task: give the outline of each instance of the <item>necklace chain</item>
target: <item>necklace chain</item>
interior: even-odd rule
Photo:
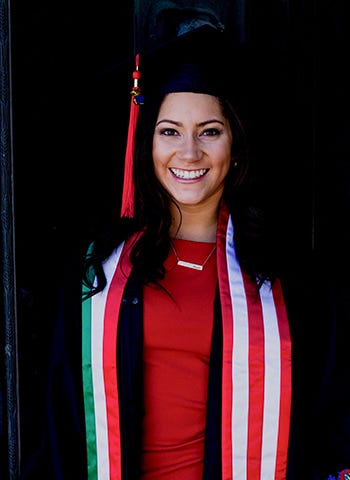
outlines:
[[[192,263],[194,262],[188,262],[180,259],[173,243],[171,241],[171,246],[177,260],[177,265],[192,269],[199,270],[201,271],[209,260],[216,248],[215,244],[213,248],[202,264]]]

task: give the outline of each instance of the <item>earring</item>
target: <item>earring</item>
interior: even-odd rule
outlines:
[[[237,160],[235,160],[233,164],[233,167],[236,168],[237,168],[238,164]]]

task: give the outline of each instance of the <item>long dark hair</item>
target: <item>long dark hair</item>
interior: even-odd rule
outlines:
[[[135,202],[134,219],[116,218],[99,234],[86,257],[84,281],[92,295],[103,289],[106,283],[102,263],[121,242],[129,238],[134,232],[144,232],[133,245],[130,256],[134,271],[140,280],[145,283],[151,282],[156,283],[164,277],[165,272],[163,264],[170,251],[170,240],[169,231],[171,224],[171,218],[169,204],[173,201],[155,176],[152,157],[152,145],[154,130],[158,113],[163,97],[155,93],[146,98],[145,104],[141,106],[136,132],[134,166]],[[229,121],[233,135],[231,165],[225,183],[223,198],[233,218],[236,252],[242,268],[261,285],[266,280],[274,281],[275,276],[274,264],[268,249],[269,243],[265,219],[254,177],[250,172],[249,152],[246,135],[240,120],[231,102],[225,98],[219,98],[224,115]],[[94,285],[90,273],[93,271],[97,281]]]

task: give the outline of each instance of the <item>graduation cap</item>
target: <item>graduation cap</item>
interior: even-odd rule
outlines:
[[[134,210],[134,198],[133,165],[135,134],[139,111],[145,101],[147,103],[147,92],[156,91],[163,95],[173,92],[185,92],[204,93],[219,96],[230,89],[229,64],[227,56],[228,50],[232,55],[232,45],[227,46],[227,37],[222,29],[212,25],[202,24],[198,27],[164,43],[156,49],[146,52],[143,56],[139,53],[135,53],[135,65],[132,75],[131,99],[126,151],[124,169],[124,178],[121,211],[120,216],[133,218]]]
[[[133,217],[134,189],[132,175],[134,139],[138,114],[143,102],[147,102],[148,92],[161,91],[193,91],[229,97],[234,100],[235,107],[243,107],[243,118],[251,106],[262,112],[264,122],[268,113],[265,106],[276,101],[276,94],[286,88],[286,78],[288,78],[287,57],[284,50],[266,49],[263,42],[253,45],[248,42],[241,0],[166,0],[134,0],[134,53],[136,64],[134,71],[128,136],[124,170],[124,180],[121,216]],[[233,98],[236,90],[240,93],[240,98]],[[256,129],[254,121],[252,127]]]

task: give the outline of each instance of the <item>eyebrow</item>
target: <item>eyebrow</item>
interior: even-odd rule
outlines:
[[[218,123],[222,125],[224,125],[224,122],[218,119],[217,119],[213,118],[215,119],[210,119],[199,123],[198,126],[201,127],[211,123]],[[177,126],[181,126],[182,125],[181,122],[178,122],[174,120],[168,119],[161,119],[156,123],[156,127],[157,126],[162,123],[169,123]]]

